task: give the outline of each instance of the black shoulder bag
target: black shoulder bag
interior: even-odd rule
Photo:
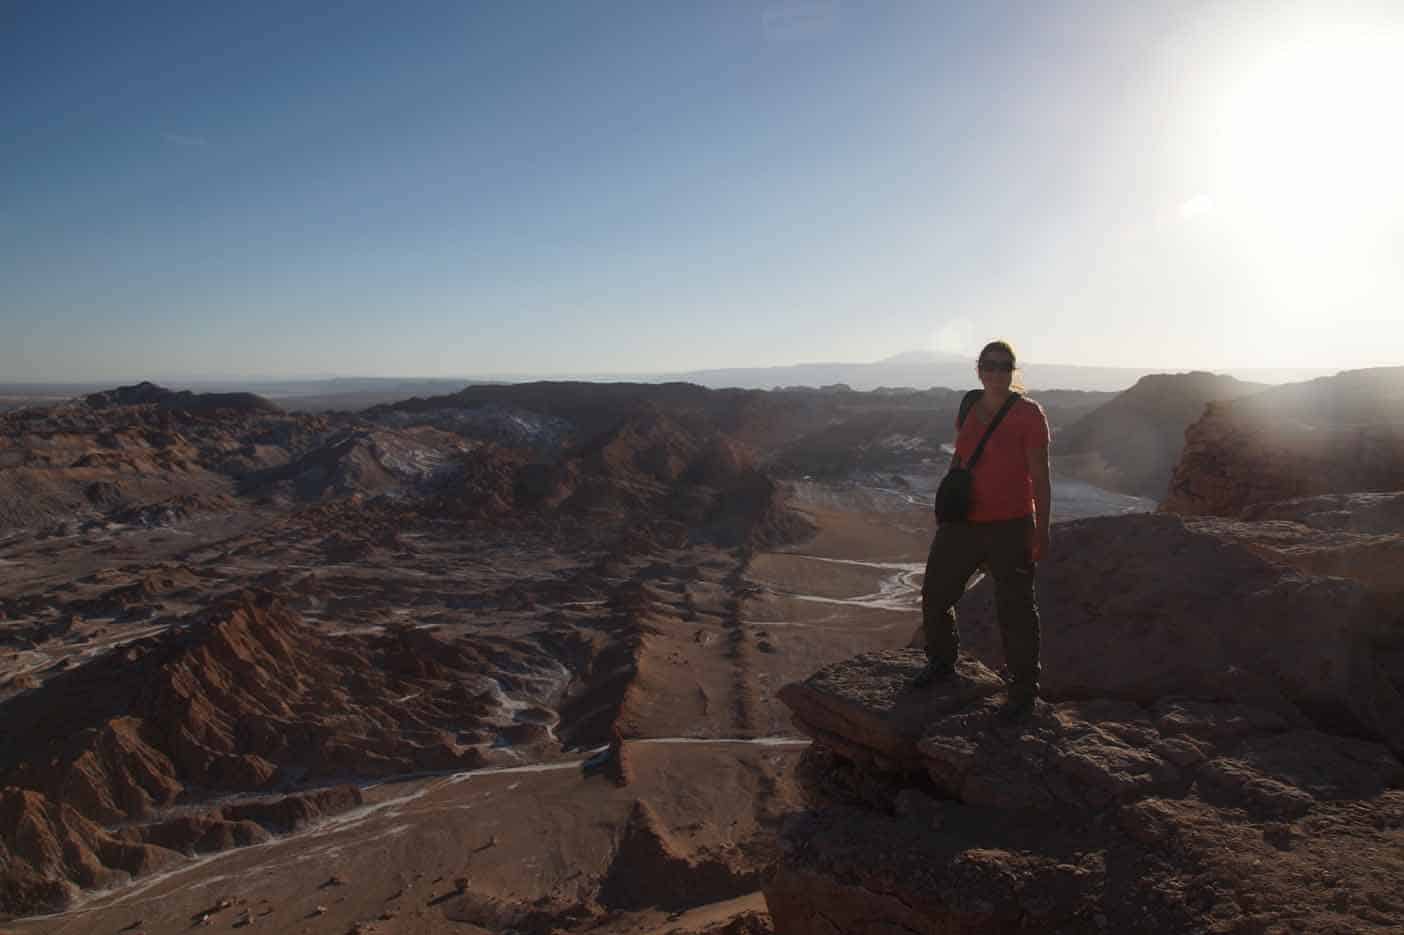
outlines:
[[[962,465],[957,457],[953,456],[951,466],[939,486],[935,496],[934,511],[939,522],[964,522],[969,512],[973,481],[972,472],[981,455],[988,440],[1009,410],[1021,398],[1019,394],[1013,393],[1000,408],[990,423],[967,464]]]

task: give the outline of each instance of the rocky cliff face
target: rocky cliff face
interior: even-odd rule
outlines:
[[[1201,417],[1208,402],[1231,400],[1261,392],[1266,386],[1206,372],[1150,375],[1059,433],[1054,446],[1061,468],[1101,487],[1159,500],[1164,498],[1175,466],[1183,449],[1185,429]]]
[[[1161,508],[1175,513],[1232,516],[1253,505],[1330,493],[1398,490],[1404,487],[1404,367],[1346,372],[1334,377],[1281,387],[1246,399],[1209,404],[1202,417],[1186,431],[1184,450],[1172,476],[1169,495]]]
[[[1269,709],[1172,693],[1144,703],[1103,699],[1041,704],[1031,716],[1016,720],[1004,713],[1002,680],[981,663],[963,658],[954,677],[930,690],[911,687],[924,658],[915,650],[860,655],[781,691],[799,728],[815,739],[799,770],[810,807],[786,822],[781,857],[764,887],[776,932],[784,935],[845,932],[1012,933],[1303,931],[1385,931],[1404,917],[1404,765],[1382,744],[1325,732]]]

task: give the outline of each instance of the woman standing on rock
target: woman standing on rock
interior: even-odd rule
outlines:
[[[1015,379],[1016,355],[1009,343],[995,340],[983,347],[976,368],[983,390],[968,393],[957,420],[956,467],[968,470],[968,503],[960,520],[948,515],[940,521],[929,552],[922,592],[923,625],[928,663],[917,682],[924,685],[953,673],[959,644],[955,607],[971,576],[983,563],[994,580],[997,615],[1010,675],[1009,706],[1018,714],[1033,709],[1039,686],[1039,625],[1033,564],[1048,553],[1051,488],[1048,461],[1049,429],[1043,410],[1036,402],[1022,397]],[[938,513],[944,507],[938,495]]]

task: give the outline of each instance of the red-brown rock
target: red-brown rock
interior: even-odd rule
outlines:
[[[1305,383],[1291,384],[1244,399],[1210,404],[1202,417],[1187,430],[1184,449],[1171,480],[1170,492],[1161,509],[1175,513],[1232,516],[1253,505],[1323,494],[1404,490],[1404,406],[1404,367],[1353,371]]]

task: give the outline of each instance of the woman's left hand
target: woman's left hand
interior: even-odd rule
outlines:
[[[1051,546],[1049,532],[1047,527],[1038,527],[1030,530],[1030,554],[1033,561],[1039,561],[1048,555]]]

